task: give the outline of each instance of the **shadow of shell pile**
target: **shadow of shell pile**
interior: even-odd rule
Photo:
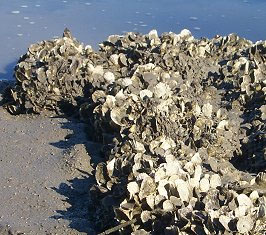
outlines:
[[[21,57],[15,69],[16,85],[11,91],[12,101],[7,107],[12,114],[33,112],[38,113],[48,110],[59,112],[61,109],[78,111],[80,118],[89,124],[96,140],[103,143],[103,160],[96,166],[94,174],[95,184],[90,190],[92,208],[94,221],[99,231],[107,231],[101,234],[111,234],[110,228],[120,234],[242,234],[264,234],[266,230],[266,150],[265,135],[266,105],[265,101],[266,87],[266,41],[254,43],[232,34],[225,37],[217,36],[212,39],[195,39],[188,30],[182,30],[180,34],[168,33],[158,36],[155,29],[145,35],[129,32],[122,36],[118,35],[109,36],[108,40],[100,44],[100,50],[96,52],[89,46],[85,47],[71,36],[70,32],[66,29],[62,38],[46,41],[31,45],[27,53]]]

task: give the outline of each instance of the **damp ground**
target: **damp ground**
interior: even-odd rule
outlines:
[[[63,117],[49,117],[49,115],[38,116],[28,115],[12,116],[0,106],[0,140],[1,144],[0,149],[0,201],[1,205],[0,210],[0,233],[5,235],[3,226],[7,228],[10,227],[13,234],[19,231],[29,235],[56,234],[92,234],[91,226],[86,218],[88,213],[87,198],[87,191],[89,187],[90,157],[87,153],[88,148],[95,152],[98,147],[87,141],[84,131],[84,125],[74,120],[70,120]]]

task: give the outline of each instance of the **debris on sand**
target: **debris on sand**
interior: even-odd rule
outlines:
[[[253,43],[234,34],[224,37],[218,36],[212,39],[195,39],[188,30],[183,30],[180,34],[168,33],[158,36],[156,29],[145,35],[129,32],[122,36],[112,35],[100,45],[100,52],[95,52],[88,46],[84,48],[66,29],[62,38],[31,45],[28,51],[19,61],[15,69],[16,85],[11,91],[13,102],[7,106],[10,113],[33,112],[40,113],[47,109],[57,111],[65,104],[70,109],[79,110],[80,118],[90,124],[96,139],[102,142],[104,153],[103,160],[95,168],[95,185],[90,189],[92,202],[95,206],[93,217],[99,230],[103,231],[121,224],[126,225],[117,227],[121,234],[247,234],[254,230],[258,234],[266,233],[266,186],[265,182],[266,156],[266,98],[266,41]],[[255,173],[254,175],[239,170],[234,167]]]

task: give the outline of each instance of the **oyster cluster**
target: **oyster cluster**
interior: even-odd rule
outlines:
[[[93,52],[89,46],[86,48],[75,39],[72,36],[68,29],[66,29],[62,38],[41,42],[30,46],[27,53],[21,57],[15,69],[16,86],[11,91],[11,95],[14,102],[12,105],[7,105],[8,109],[12,114],[16,114],[28,112],[40,113],[44,110],[48,110],[59,111],[59,109],[65,106],[70,108],[77,105],[77,97],[83,96],[83,90],[87,82],[88,73],[87,70],[87,64],[91,61],[91,57],[94,57]]]
[[[242,116],[244,120],[241,125],[244,133],[245,131],[245,136],[241,141],[242,150],[245,154],[245,159],[242,163],[250,166],[250,170],[257,172],[265,169],[266,167],[265,159],[266,147],[266,124],[265,120],[266,88],[265,66],[266,50],[266,42],[258,42],[255,44],[242,51],[235,53],[234,58],[230,60],[224,65],[222,66],[221,73],[223,80],[219,79],[218,84],[222,87],[227,86],[226,93],[224,99],[228,101],[232,108],[240,109],[243,113]]]
[[[104,231],[120,223],[119,232],[124,234],[247,234],[254,230],[259,234],[266,233],[266,172],[266,135],[265,131],[266,109],[265,95],[266,91],[265,66],[266,42],[253,43],[234,34],[224,37],[218,36],[212,39],[195,39],[188,30],[182,30],[180,34],[166,33],[160,36],[153,30],[145,35],[131,32],[124,35],[112,35],[100,45],[100,50],[96,53],[89,46],[85,47],[72,37],[69,31],[65,30],[63,37],[52,41],[45,41],[31,46],[27,54],[22,57],[15,69],[16,85],[11,91],[13,101],[7,107],[11,113],[30,112],[39,113],[47,109],[57,111],[67,104],[68,109],[78,111],[81,119],[90,124],[94,139],[103,143],[103,155],[102,162],[98,163],[95,169],[95,183],[90,190],[92,216],[99,230]],[[253,172],[256,176],[238,170],[233,166]]]

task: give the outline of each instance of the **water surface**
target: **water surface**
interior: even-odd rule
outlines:
[[[122,34],[126,31],[137,31],[142,33],[146,33],[153,29],[157,29],[159,33],[172,31],[173,32],[179,32],[184,28],[190,29],[195,37],[212,37],[218,34],[225,35],[234,32],[244,37],[253,41],[266,39],[266,1],[262,0],[148,0],[1,0],[0,7],[0,43],[0,79],[8,79],[12,78],[12,71],[13,67],[20,55],[26,52],[29,45],[35,42],[56,37],[61,35],[65,27],[68,27],[73,33],[75,37],[86,44],[91,44],[96,50],[98,43],[106,39],[109,34]]]

